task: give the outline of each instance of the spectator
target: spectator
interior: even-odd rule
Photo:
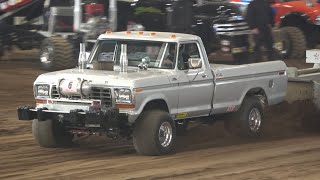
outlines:
[[[273,45],[272,28],[274,25],[274,21],[272,8],[267,0],[254,0],[250,2],[250,3],[247,10],[246,17],[248,23],[252,33],[254,37],[255,44],[254,51],[254,55],[255,61],[259,61],[262,60],[261,47],[263,44],[267,50],[267,57],[269,61],[273,60],[274,58]]]

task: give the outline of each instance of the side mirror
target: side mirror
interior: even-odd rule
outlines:
[[[188,59],[189,69],[197,69],[202,67],[202,62],[201,58],[190,58]]]

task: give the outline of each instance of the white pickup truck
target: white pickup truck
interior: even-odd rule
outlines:
[[[185,34],[156,32],[133,32],[109,32],[100,36],[87,61],[77,68],[42,74],[34,81],[34,93],[36,101],[36,107],[23,106],[18,108],[18,115],[20,120],[33,120],[32,129],[36,141],[43,147],[57,147],[71,144],[74,135],[95,134],[105,134],[110,137],[114,138],[123,136],[132,138],[135,149],[139,154],[148,155],[159,155],[166,154],[172,151],[176,140],[176,132],[185,126],[187,121],[205,119],[214,122],[216,115],[229,113],[236,115],[228,124],[232,127],[237,127],[244,135],[255,136],[260,134],[264,121],[263,106],[277,104],[285,99],[287,87],[287,68],[284,62],[277,61],[243,65],[218,65],[209,63],[202,41],[198,36]]]

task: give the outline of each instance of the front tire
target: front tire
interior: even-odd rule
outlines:
[[[242,104],[239,110],[233,114],[233,116],[229,119],[225,121],[225,126],[228,131],[234,134],[242,136],[256,137],[260,136],[263,128],[264,122],[264,116],[263,107],[261,102],[259,98],[255,96],[249,96],[244,99]]]
[[[42,147],[49,148],[60,147],[64,147],[71,146],[72,144],[73,135],[67,132],[64,128],[59,122],[49,119],[42,121],[35,119],[32,123],[32,132],[34,137],[38,144]]]
[[[133,134],[133,141],[134,147],[138,154],[145,155],[151,155],[149,156],[158,155],[162,155],[170,153],[173,150],[176,138],[176,131],[174,122],[169,113],[163,111],[157,110],[150,110],[152,111],[147,111],[142,114],[136,122]]]

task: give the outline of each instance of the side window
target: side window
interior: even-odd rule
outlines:
[[[116,42],[114,41],[101,41],[100,44],[97,49],[94,57],[93,58],[94,61],[103,62],[111,62],[115,60],[113,59],[116,46]]]
[[[189,60],[190,58],[195,59],[199,59],[201,58],[200,53],[198,47],[196,43],[187,43],[185,44],[180,44],[179,48],[178,61],[178,69],[183,70],[189,69]]]

